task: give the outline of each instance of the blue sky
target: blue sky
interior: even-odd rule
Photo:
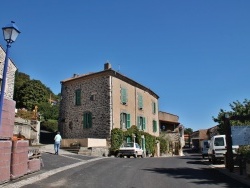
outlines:
[[[60,93],[61,86],[60,81],[70,77],[75,73],[80,74],[101,71],[104,67],[104,63],[108,60],[114,69],[149,88],[159,95],[159,110],[180,116],[179,121],[186,127],[195,130],[209,128],[216,125],[212,120],[212,116],[217,116],[220,109],[230,110],[229,104],[237,100],[241,102],[245,99],[249,99],[250,87],[249,77],[250,65],[250,0],[222,0],[218,1],[184,0],[157,0],[153,1],[145,0],[107,0],[103,1],[91,0],[64,0],[20,1],[1,1],[0,26],[4,26],[13,20],[22,32],[15,43],[11,46],[10,56],[20,71],[30,75],[32,79],[40,80],[56,94]],[[0,36],[0,43],[5,49],[6,43]]]

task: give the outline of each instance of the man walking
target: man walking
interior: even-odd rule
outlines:
[[[57,134],[54,139],[55,142],[54,143],[55,155],[58,155],[59,151],[60,145],[62,138],[59,131],[58,133],[57,131]]]

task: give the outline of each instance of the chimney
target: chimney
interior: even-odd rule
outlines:
[[[108,70],[111,69],[111,64],[107,61],[104,65],[104,70]]]

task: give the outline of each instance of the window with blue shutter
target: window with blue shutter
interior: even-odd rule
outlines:
[[[130,128],[131,124],[130,126],[131,123],[130,122],[130,114],[125,113],[121,113],[120,116],[120,128],[122,129],[126,129]]]
[[[141,111],[143,108],[143,98],[141,94],[138,94],[138,107]]]
[[[155,114],[156,114],[156,103],[154,102],[152,102],[152,113]]]
[[[138,116],[137,119],[137,128],[140,130],[146,130],[146,118],[141,116]]]
[[[81,105],[81,89],[77,89],[76,91],[75,89],[75,105],[77,106]]]
[[[87,129],[92,127],[92,116],[91,112],[85,112],[83,115],[83,127]]]
[[[125,103],[126,105],[128,100],[127,95],[127,89],[125,88],[121,88],[121,103],[125,105]]]
[[[157,132],[157,121],[153,120],[153,132]]]

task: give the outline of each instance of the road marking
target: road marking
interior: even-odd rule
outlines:
[[[0,185],[0,187],[11,188],[19,188],[26,185],[30,184],[35,183],[44,179],[48,178],[48,177],[60,172],[85,164],[91,162],[100,160],[105,158],[96,158],[92,159],[85,161],[78,162],[73,164],[58,168],[45,172],[41,174],[39,174],[21,181],[14,183],[12,183],[8,185]]]

